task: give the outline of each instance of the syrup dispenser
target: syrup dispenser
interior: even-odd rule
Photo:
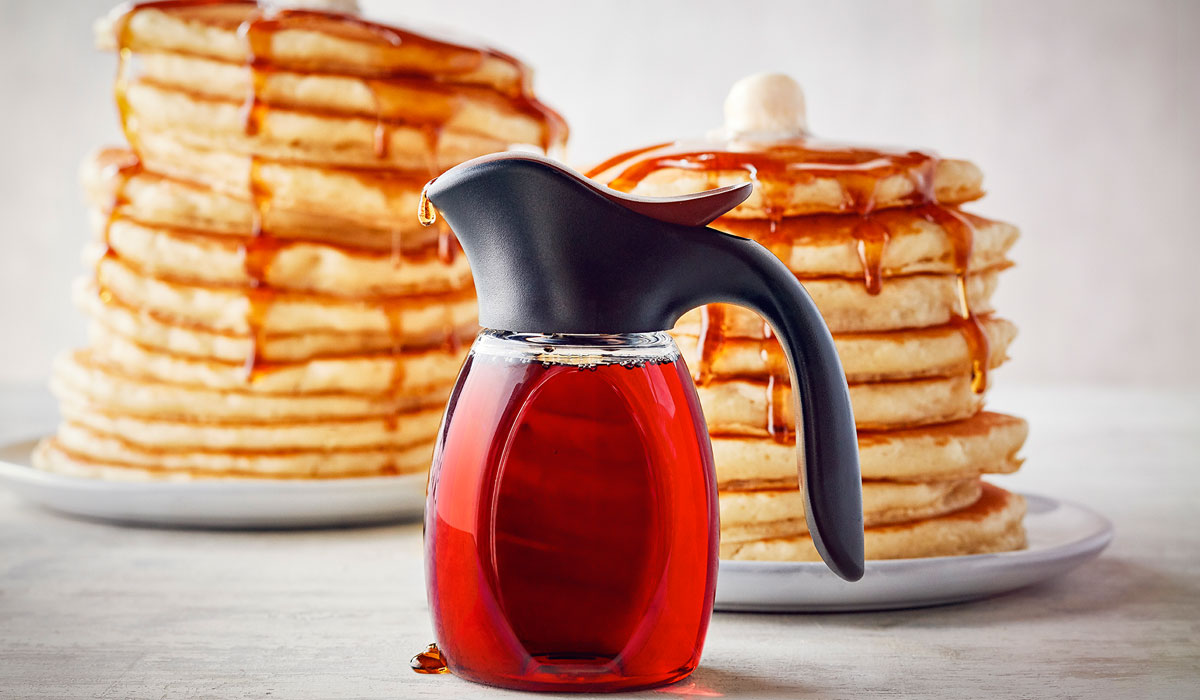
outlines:
[[[805,444],[800,469],[811,536],[826,563],[841,577],[856,581],[863,573],[863,531],[856,433],[845,379],[831,336],[801,284],[777,258],[757,243],[710,229],[706,225],[750,196],[750,184],[656,200],[613,191],[543,157],[512,153],[487,156],[459,165],[428,184],[421,203],[424,222],[438,210],[459,237],[474,274],[482,326],[447,406],[432,466],[425,519],[426,570],[429,601],[441,656],[451,672],[474,681],[517,689],[602,691],[653,687],[683,678],[697,666],[712,608],[718,561],[718,512],[711,446],[692,380],[667,329],[686,311],[705,303],[743,304],[768,319],[786,351],[798,400],[797,431]]]

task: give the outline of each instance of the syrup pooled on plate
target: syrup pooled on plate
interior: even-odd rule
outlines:
[[[505,678],[505,686],[524,689],[611,690],[653,686],[688,675],[698,662],[714,594],[718,526],[711,450],[698,401],[687,370],[676,352],[648,358],[559,363],[553,358],[564,349],[549,347],[535,360],[487,350],[495,344],[486,332],[465,365],[448,407],[430,478],[425,538],[429,594],[437,636],[453,673],[475,680]]]

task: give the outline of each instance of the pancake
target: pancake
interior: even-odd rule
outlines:
[[[972,365],[971,351],[963,334],[957,327],[947,325],[920,329],[875,333],[839,334],[833,339],[849,382],[867,382],[945,376],[970,372]],[[688,365],[714,378],[766,377],[769,373],[784,377],[788,371],[781,346],[773,339],[725,338],[715,350],[702,358],[697,337],[677,332],[673,334]],[[998,367],[1007,357],[1007,349],[1016,335],[1016,326],[1002,318],[984,317],[981,322],[989,342],[989,367]]]
[[[809,532],[805,516],[804,495],[799,489],[782,490],[724,491],[719,492],[721,545],[803,535]],[[904,522],[943,515],[972,505],[981,497],[981,481],[971,478],[962,480],[906,484],[865,481],[862,486],[864,523],[868,527]]]
[[[865,532],[866,559],[872,560],[951,556],[1010,551],[1023,548],[1026,543],[1025,532],[1021,522],[1025,512],[1025,502],[1022,497],[984,482],[981,497],[972,505],[959,511],[933,518],[907,523],[867,528]],[[819,556],[809,535],[766,539],[750,542],[721,542],[720,558],[730,560],[785,561],[820,561]]]
[[[190,386],[130,375],[97,361],[90,350],[76,350],[56,358],[51,388],[61,401],[102,408],[114,413],[176,419],[197,418],[218,422],[250,421],[260,423],[273,421],[308,422],[357,418],[386,418],[395,414],[424,409],[440,409],[451,391],[451,384],[430,388],[426,393],[394,394],[386,387],[374,394],[327,393],[319,394],[271,394]]]
[[[944,325],[957,315],[960,307],[955,275],[913,275],[885,280],[880,294],[871,295],[861,281],[837,278],[801,279],[832,333],[886,331]],[[997,287],[999,267],[969,275],[967,283],[968,298],[973,312],[982,315],[993,311],[991,297]],[[724,304],[726,310],[724,320],[725,336],[763,338],[764,322],[758,315],[746,308]],[[685,334],[698,335],[703,311],[696,309],[682,315],[674,329]]]
[[[33,460],[37,468],[70,476],[123,481],[184,481],[196,479],[230,479],[261,478],[287,479],[340,478],[379,476],[422,472],[427,466],[433,450],[433,442],[395,449],[329,452],[318,450],[271,453],[240,453],[146,450],[133,447],[117,439],[98,435],[69,423],[63,426],[58,437],[41,441],[35,450]],[[81,441],[89,451],[78,451]]]
[[[248,418],[226,423],[199,419],[199,412],[188,419],[172,419],[128,415],[105,411],[102,407],[75,403],[66,399],[61,405],[63,421],[80,425],[94,432],[110,435],[146,449],[176,449],[241,451],[338,450],[368,447],[406,447],[435,440],[443,411],[441,407],[422,409],[393,416],[335,420],[327,418],[309,422],[252,422]]]
[[[415,125],[442,123],[447,130],[485,135],[513,144],[539,144],[542,137],[542,126],[539,120],[519,108],[519,103],[490,89],[400,78],[392,79],[369,79],[352,75],[299,72],[275,69],[257,75],[259,100],[272,107],[323,113],[356,116]],[[224,101],[242,102],[254,87],[255,75],[249,66],[229,63],[192,55],[172,53],[147,53],[139,56],[140,76],[147,83]]]
[[[522,91],[526,72],[518,61],[492,50],[471,48],[336,14],[305,12],[270,35],[271,67],[288,71],[317,72],[366,77],[413,76],[433,78],[446,83],[489,87],[503,94],[516,94]],[[124,46],[135,52],[164,52],[209,58],[244,66],[254,59],[246,39],[239,35],[239,25],[260,15],[256,4],[231,2],[166,8],[146,7],[125,17],[126,6],[119,6],[92,27],[97,47],[108,50],[117,49],[119,32],[124,34]]]
[[[952,274],[957,271],[960,242],[931,216],[918,207],[880,210],[866,215],[814,215],[773,221],[758,219],[720,218],[711,226],[735,235],[755,240],[767,247],[800,276],[838,276],[861,279],[864,273],[863,260],[859,250],[863,227],[869,222],[877,236],[881,228],[886,240],[879,257],[878,271],[884,278],[922,273]],[[970,271],[987,269],[1004,265],[1007,253],[1018,238],[1018,229],[1009,224],[961,212],[960,217],[971,225],[973,233],[966,269]]]
[[[234,236],[246,236],[252,234],[255,210],[247,191],[225,193],[182,180],[171,179],[139,168],[127,171],[121,168],[137,161],[129,150],[106,147],[91,154],[82,164],[81,177],[89,202],[98,210],[107,211],[120,194],[120,216],[146,224]],[[346,212],[314,213],[272,206],[262,213],[262,227],[278,239],[317,241],[380,252],[422,252],[438,244],[439,231],[437,227],[423,228],[411,211],[386,221],[378,228],[347,224]]]
[[[435,248],[416,254],[397,257],[388,252],[357,251],[320,243],[290,241],[273,244],[271,261],[264,271],[262,282],[277,290],[318,293],[336,297],[373,297],[452,292],[468,289],[472,283],[466,256],[458,255],[448,261],[439,257]],[[246,270],[246,248],[253,244],[252,239],[228,236],[213,236],[179,229],[145,225],[126,218],[110,219],[97,211],[95,223],[101,234],[107,234],[108,247],[121,258],[149,275],[162,278],[221,285],[250,286],[257,281]]]
[[[114,368],[129,376],[188,386],[264,394],[304,395],[334,392],[371,395],[391,392],[402,395],[424,395],[435,389],[453,384],[465,356],[465,349],[450,348],[372,355],[309,359],[301,362],[272,364],[250,375],[246,372],[246,361],[226,362],[180,357],[155,351],[138,345],[101,325],[92,326],[89,345],[93,360]]]
[[[594,167],[588,174],[618,190],[646,196],[675,196],[751,182],[755,189],[748,199],[723,217],[730,219],[775,219],[820,213],[846,213],[868,205],[874,210],[907,206],[926,197],[924,183],[928,181],[929,197],[940,204],[960,204],[983,196],[981,170],[969,161],[940,159],[913,152],[858,150],[852,164],[838,152],[829,163],[821,162],[825,155],[846,147],[805,138],[801,140],[763,143],[716,140],[694,143],[683,142],[652,149],[638,149]],[[853,175],[864,173],[870,178],[869,202],[865,202]]]
[[[130,306],[107,290],[103,298],[90,279],[81,278],[76,281],[73,298],[76,304],[98,323],[140,345],[161,352],[188,358],[201,358],[233,363],[245,362],[252,355],[267,363],[295,362],[317,357],[334,357],[394,352],[397,348],[412,350],[458,345],[466,349],[480,330],[472,313],[451,311],[452,318],[463,319],[455,326],[433,323],[418,327],[409,325],[383,332],[352,333],[331,331],[311,331],[289,334],[259,334],[258,338],[227,332],[214,331],[195,325],[183,325]],[[474,300],[465,300],[460,303],[473,308]]]
[[[386,230],[405,220],[414,221],[421,189],[430,176],[427,171],[415,172],[388,170],[338,169],[308,164],[265,159],[259,159],[255,168],[256,188],[270,193],[270,208],[298,212],[351,225]],[[138,151],[144,168],[160,175],[194,183],[231,196],[250,198],[252,159],[248,154],[199,148],[186,142],[173,133],[143,131],[138,134]]]
[[[1028,425],[1023,419],[1003,414],[983,411],[961,421],[907,429],[883,431],[858,431],[860,469],[865,480],[936,481],[968,478],[987,473],[1011,473],[1019,468],[1022,461],[1017,455],[1028,435]],[[787,487],[798,488],[798,458],[794,440],[783,442],[760,438],[713,436],[712,441],[718,487],[723,490],[745,490]]]
[[[853,384],[848,388],[856,425],[860,430],[892,429],[934,424],[964,419],[974,415],[983,405],[984,395],[972,392],[970,373],[953,376],[892,382]],[[710,433],[715,436],[741,436],[764,437],[769,435],[770,417],[775,417],[774,425],[795,426],[790,385],[774,387],[767,383],[748,380],[721,380],[698,386],[698,394]]]
[[[294,109],[273,107],[262,116],[257,132],[251,135],[246,134],[243,99],[227,101],[164,88],[144,82],[134,82],[128,89],[129,118],[137,125],[140,140],[142,131],[169,132],[182,143],[198,149],[217,150],[269,159],[334,167],[390,168],[424,174],[426,179],[460,162],[508,148],[509,142],[484,134],[487,125],[479,125],[480,133],[458,131],[448,126],[432,130],[416,125],[396,123],[387,128],[382,141],[377,140],[379,122],[373,118],[311,113]]]
[[[419,334],[459,327],[475,318],[476,308],[473,290],[465,290],[459,295],[412,295],[382,299],[351,300],[284,292],[273,293],[255,328],[250,327],[251,298],[247,290],[242,287],[189,284],[155,278],[144,274],[122,260],[106,256],[96,264],[96,280],[101,290],[110,293],[127,306],[132,306],[135,299],[137,308],[182,325],[197,325],[213,330],[248,336],[254,331],[267,334],[288,334],[315,331],[323,332],[372,333],[412,332]]]

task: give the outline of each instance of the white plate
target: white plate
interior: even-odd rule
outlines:
[[[242,479],[183,482],[122,482],[72,477],[33,469],[30,458],[36,439],[0,446],[0,482],[27,500],[66,514],[129,524],[206,528],[304,528],[373,524],[417,519],[422,515],[425,498],[426,477],[425,473],[401,476],[311,480]]]
[[[1106,518],[1080,505],[1026,493],[1028,511],[1025,521],[1029,548],[1018,551],[992,554],[867,562],[865,577],[853,584],[839,579],[821,563],[787,562],[720,561],[715,609],[725,611],[803,612],[863,611],[921,607],[966,601],[1004,593],[1058,576],[1097,556],[1112,541],[1112,525]]]

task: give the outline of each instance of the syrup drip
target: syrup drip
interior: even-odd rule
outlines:
[[[671,146],[673,142],[665,142],[636,149],[619,154],[604,161],[594,166],[585,173],[586,177],[595,178],[619,165],[639,156]],[[715,187],[716,174],[710,176],[709,185],[710,189]]]
[[[242,108],[244,131],[247,136],[255,136],[260,133],[269,108],[262,96],[265,90],[268,76],[270,50],[273,34],[278,25],[276,21],[267,19],[261,15],[257,15],[239,25],[238,34],[246,44],[248,52],[247,68],[251,74],[250,89]]]
[[[140,143],[137,137],[136,128],[128,98],[129,74],[132,56],[130,22],[136,10],[141,9],[140,5],[124,14],[118,19],[114,28],[118,60],[113,86],[114,101],[117,107],[122,132],[135,154],[140,154]]]
[[[401,390],[405,376],[404,367],[402,361],[402,354],[404,350],[404,330],[403,317],[404,305],[402,299],[390,299],[385,301],[383,307],[386,317],[393,361],[388,391],[389,395],[393,401],[398,402],[401,396]],[[397,402],[395,409],[385,417],[385,427],[389,434],[394,434],[398,427],[399,415],[399,406]],[[391,448],[393,462],[388,471],[399,472],[394,462],[394,448]]]
[[[96,285],[98,298],[107,305],[114,301],[111,291],[104,286],[101,279],[100,268],[105,259],[117,259],[119,256],[111,244],[111,229],[115,221],[123,217],[121,209],[130,203],[126,191],[130,181],[143,170],[141,162],[135,153],[131,153],[124,161],[114,163],[106,168],[105,177],[115,179],[113,194],[102,233],[102,245],[101,254],[96,259],[92,277]]]
[[[926,220],[941,226],[946,233],[954,254],[954,266],[958,304],[956,315],[952,317],[951,323],[959,329],[966,341],[971,359],[972,391],[977,394],[982,394],[988,386],[988,362],[990,354],[989,341],[982,323],[970,305],[967,287],[969,279],[969,263],[973,250],[975,228],[971,221],[958,210],[935,203],[931,203],[920,208],[920,213]]]
[[[699,386],[705,386],[713,379],[712,365],[725,341],[725,306],[718,304],[709,304],[700,307],[700,324],[697,342],[698,361],[697,366],[693,371],[693,380]]]
[[[890,239],[890,233],[887,227],[882,224],[870,215],[866,215],[853,227],[853,235],[856,240],[858,256],[862,265],[864,285],[869,294],[873,295],[881,294],[883,279],[882,264],[884,251]]]
[[[428,645],[424,651],[411,658],[410,665],[413,671],[420,674],[445,674],[450,672],[436,643],[435,643]]]
[[[763,326],[764,348],[762,355],[768,369],[768,378],[766,390],[766,425],[768,433],[777,443],[785,444],[794,441],[795,430],[792,424],[786,420],[783,409],[785,404],[785,392],[790,386],[790,377],[786,361],[780,362],[783,358],[782,347],[777,343],[771,343],[773,332],[769,324],[764,322]],[[767,351],[767,347],[772,348],[775,352]]]
[[[390,152],[391,128],[388,121],[383,116],[383,107],[380,100],[378,89],[375,81],[369,79],[366,83],[371,95],[375,120],[375,125],[373,133],[373,147],[376,158],[380,160],[386,160]]]
[[[459,247],[457,239],[448,225],[443,222],[439,224],[438,235],[438,256],[441,261],[446,264],[452,264],[456,258]]]
[[[141,162],[135,153],[130,153],[128,158],[120,162],[114,163],[106,168],[105,179],[112,179],[116,181],[113,190],[113,194],[102,233],[103,257],[114,257],[118,256],[111,246],[111,228],[114,222],[122,217],[121,209],[130,203],[126,192],[129,182],[137,175],[143,171]]]
[[[438,221],[437,210],[428,197],[428,189],[436,179],[435,177],[425,184],[420,195],[417,212],[417,217],[422,226],[427,227],[432,225]]]
[[[249,170],[249,189],[252,202],[252,227],[251,234],[242,245],[243,266],[249,280],[247,291],[248,309],[246,318],[250,333],[251,349],[246,360],[245,368],[247,380],[252,381],[267,368],[263,354],[266,346],[265,331],[265,321],[275,297],[275,290],[267,283],[270,267],[281,246],[280,242],[266,227],[266,218],[271,206],[271,192],[261,178],[261,160],[251,155]]]

